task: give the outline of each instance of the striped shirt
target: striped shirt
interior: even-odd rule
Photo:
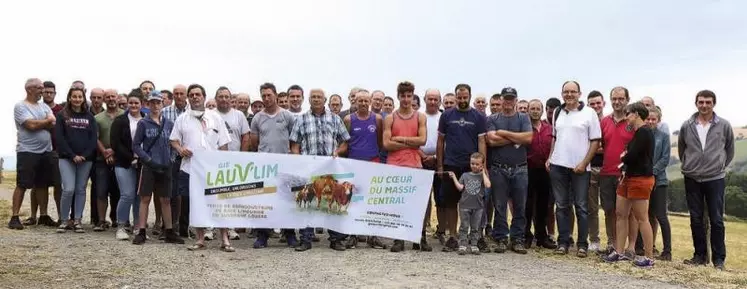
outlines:
[[[176,120],[180,115],[188,110],[188,105],[187,105],[182,109],[178,109],[175,104],[166,107],[162,109],[162,116],[172,121],[173,122],[177,121]]]
[[[349,140],[350,136],[342,120],[338,115],[325,110],[322,114],[318,115],[313,114],[311,109],[304,114],[297,116],[295,123],[291,132],[289,140],[300,145],[300,154],[305,155],[332,156],[338,145]]]

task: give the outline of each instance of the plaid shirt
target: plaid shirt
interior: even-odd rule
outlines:
[[[171,105],[162,109],[162,116],[172,121],[173,122],[175,122],[179,115],[180,115],[188,110],[188,105],[183,109],[178,109],[174,104]]]
[[[300,144],[300,154],[305,155],[331,156],[334,152],[338,144],[348,141],[350,136],[342,120],[338,115],[325,110],[323,113],[317,116],[310,110],[305,113],[297,117],[290,135],[290,141]]]

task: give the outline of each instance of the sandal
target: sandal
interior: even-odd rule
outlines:
[[[190,251],[195,251],[202,250],[206,249],[206,245],[201,243],[198,243],[188,247],[187,249]]]
[[[235,252],[235,248],[233,247],[229,244],[223,244],[220,249],[225,252]]]

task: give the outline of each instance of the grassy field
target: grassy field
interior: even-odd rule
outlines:
[[[735,142],[735,155],[733,160],[732,165],[737,162],[742,162],[747,161],[747,140],[741,140]],[[677,163],[679,164],[672,165],[667,168],[667,176],[669,180],[674,180],[682,178],[680,167],[681,163]],[[672,153],[671,151],[672,156],[677,156],[677,152],[676,148],[672,148]],[[675,137],[672,141],[676,141]]]

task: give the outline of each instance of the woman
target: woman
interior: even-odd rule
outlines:
[[[145,115],[141,112],[141,103],[142,95],[139,90],[132,90],[128,97],[128,112],[119,116],[112,123],[110,136],[112,149],[115,157],[115,174],[121,195],[116,210],[118,224],[129,224],[130,218],[130,210],[132,210],[134,224],[137,224],[139,205],[138,207],[137,188],[138,178],[136,166],[137,164],[137,159],[132,150],[132,141],[136,132],[137,124]],[[116,236],[116,240],[129,240],[129,235],[124,225],[117,229]]]
[[[643,237],[645,256],[634,261],[634,265],[641,267],[650,267],[654,266],[653,255],[653,235],[648,216],[649,198],[655,183],[653,171],[654,135],[652,129],[645,125],[644,119],[648,118],[648,110],[640,101],[626,106],[626,116],[628,124],[636,131],[632,139],[627,145],[626,150],[621,155],[622,165],[621,163],[622,175],[617,189],[616,208],[616,232],[619,232],[616,236],[615,250],[603,259],[609,262],[614,262],[626,259],[621,253],[628,238],[629,226],[629,220],[631,209],[635,220]]]
[[[86,197],[86,187],[93,160],[95,160],[95,152],[97,145],[97,134],[98,130],[94,116],[89,111],[85,98],[85,92],[79,88],[72,88],[68,91],[66,104],[63,110],[58,113],[55,128],[55,143],[59,157],[59,166],[62,189],[60,212],[60,224],[57,232],[62,233],[71,228],[77,233],[84,233],[81,223]],[[71,207],[73,208],[74,221],[72,227],[68,224]],[[75,197],[75,203],[73,207],[73,194]]]
[[[653,159],[653,171],[655,178],[655,186],[650,197],[649,212],[651,218],[650,222],[655,229],[657,221],[661,229],[664,247],[662,252],[656,259],[666,261],[671,261],[671,230],[667,212],[667,194],[668,182],[666,170],[669,163],[671,150],[669,134],[657,129],[662,117],[660,109],[656,107],[652,107],[649,111],[649,115],[646,121],[647,125],[654,133],[654,137],[655,145]],[[653,228],[653,236],[652,240],[656,240],[656,230]]]

